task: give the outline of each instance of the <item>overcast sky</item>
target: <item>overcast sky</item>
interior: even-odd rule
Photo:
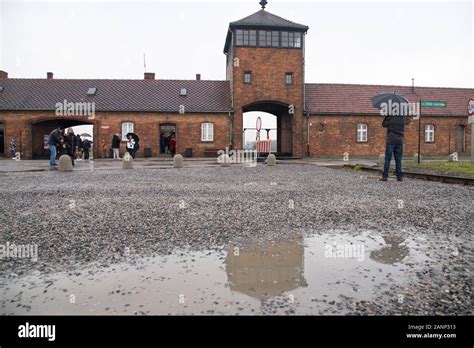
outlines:
[[[47,70],[54,72],[56,78],[100,78],[143,79],[145,53],[147,71],[155,72],[158,79],[194,79],[196,73],[201,73],[203,79],[225,80],[225,57],[222,51],[229,22],[240,19],[259,10],[258,0],[233,2],[229,1],[89,1],[82,2],[64,1],[42,1],[0,0],[0,69],[8,72],[10,78],[45,78]],[[420,2],[354,1],[282,1],[268,0],[267,11],[310,27],[306,39],[306,82],[410,85],[412,76],[418,86],[473,87],[473,1],[424,1]]]

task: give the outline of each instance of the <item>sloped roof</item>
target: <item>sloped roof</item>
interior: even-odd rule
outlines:
[[[379,114],[379,110],[371,106],[371,98],[376,95],[385,92],[395,92],[407,98],[409,102],[419,102],[420,99],[426,101],[444,101],[448,104],[446,108],[432,107],[423,107],[421,111],[423,115],[466,116],[467,116],[467,104],[470,98],[474,98],[474,89],[462,88],[420,87],[415,87],[413,94],[411,86],[371,85],[343,84],[306,84],[306,101],[308,112],[315,114]]]
[[[230,85],[228,81],[190,80],[89,80],[79,79],[75,80],[69,79],[1,79],[0,84],[4,89],[0,94],[0,110],[55,110],[55,104],[65,99],[69,102],[95,102],[95,111],[102,111],[178,112],[180,105],[185,105],[185,112],[228,112],[231,107]],[[87,96],[87,90],[91,87],[97,87],[97,92],[95,96]],[[187,96],[180,96],[181,88],[187,88]]]
[[[289,29],[308,30],[308,26],[307,26],[290,21],[262,9],[257,12],[244,18],[230,23],[230,28],[237,27],[245,27],[249,26],[254,27],[275,27],[283,29],[285,28]]]
[[[224,53],[228,53],[232,35],[232,30],[236,28],[252,28],[273,29],[297,31],[306,32],[309,28],[308,26],[296,23],[283,18],[262,9],[255,13],[236,21],[230,23],[226,38],[224,49]]]
[[[227,112],[231,110],[230,81],[190,80],[106,80],[96,79],[92,80],[54,79],[0,79],[0,84],[4,89],[0,94],[0,111],[23,110],[53,111],[57,102],[82,102],[95,101],[95,111],[136,112],[178,112],[180,105],[185,105],[185,112]],[[422,115],[467,116],[467,104],[469,99],[474,97],[474,89],[463,88],[415,87],[415,93],[407,86],[340,84],[306,84],[306,103],[309,112],[313,114],[333,114],[338,115],[361,114],[379,114],[378,109],[372,107],[371,97],[384,92],[395,92],[401,94],[411,102],[417,102],[421,99],[428,101],[447,101],[447,108],[423,107]],[[97,87],[96,96],[87,96],[86,91],[91,87]],[[180,88],[187,88],[187,97],[180,96]]]

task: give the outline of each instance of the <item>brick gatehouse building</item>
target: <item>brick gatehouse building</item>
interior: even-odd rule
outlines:
[[[183,154],[191,147],[194,156],[215,155],[216,151],[224,148],[243,149],[243,118],[245,112],[256,111],[269,112],[277,117],[277,153],[296,156],[341,156],[346,151],[352,156],[375,156],[385,151],[385,129],[381,127],[382,119],[378,110],[371,106],[371,97],[383,92],[397,92],[412,102],[423,100],[446,101],[446,108],[422,108],[422,155],[446,155],[452,152],[469,153],[471,132],[468,126],[467,101],[474,96],[474,89],[369,85],[305,83],[305,50],[314,48],[305,46],[305,37],[309,27],[286,20],[263,9],[247,17],[230,23],[224,46],[226,61],[226,81],[201,80],[199,73],[194,80],[157,80],[153,73],[145,73],[143,80],[88,80],[54,79],[52,72],[44,79],[17,79],[8,77],[8,73],[0,70],[0,153],[8,153],[8,143],[14,138],[23,158],[46,158],[49,152],[44,146],[44,137],[57,125],[72,126],[90,124],[94,126],[94,150],[96,154],[102,138],[110,145],[113,134],[133,131],[139,135],[141,148],[137,156],[144,156],[146,147],[153,157],[159,153],[159,138],[161,133],[176,132],[177,152]],[[57,115],[57,103],[94,103],[95,113],[93,117],[89,115]],[[417,152],[418,138],[418,122],[413,122],[407,127],[405,154],[412,155]],[[122,144],[121,153],[126,150]]]

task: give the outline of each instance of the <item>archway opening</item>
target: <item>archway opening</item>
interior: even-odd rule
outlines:
[[[32,124],[32,159],[44,159],[49,158],[48,140],[50,132],[61,125],[66,129],[69,128],[73,128],[75,134],[80,134],[82,139],[86,138],[93,142],[94,132],[94,128],[93,123],[82,120],[72,119],[49,119],[51,120],[40,121]]]
[[[270,152],[274,153],[278,156],[292,156],[293,135],[292,128],[293,118],[291,106],[277,101],[262,101],[249,104],[243,107],[243,145],[245,149],[257,149],[257,142],[260,145],[258,151],[260,153]],[[258,141],[257,129],[256,121],[259,116],[261,119],[260,141]]]

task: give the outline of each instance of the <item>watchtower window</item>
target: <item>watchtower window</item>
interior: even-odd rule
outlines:
[[[282,34],[282,47],[299,48],[301,48],[301,33],[297,32],[286,32],[284,31],[280,34]]]
[[[237,29],[235,32],[235,46],[244,46],[275,47],[302,48],[302,33],[298,32],[279,31],[257,30],[251,30]]]
[[[255,30],[243,30],[239,29],[237,30],[236,31],[236,45],[239,46],[256,46],[257,44],[257,31]]]

